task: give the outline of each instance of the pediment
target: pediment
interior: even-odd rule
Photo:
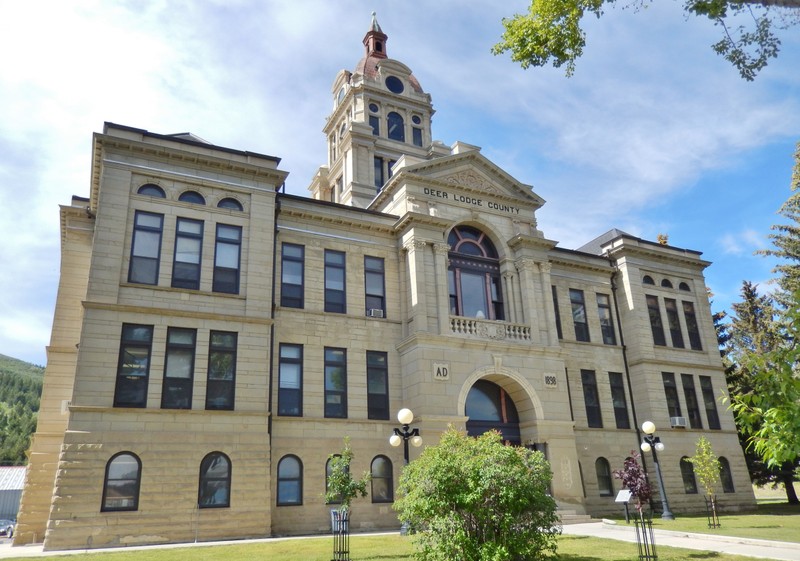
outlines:
[[[477,210],[515,207],[517,214],[531,215],[546,202],[532,191],[532,186],[520,182],[482,155],[477,148],[466,152],[421,161],[403,157],[394,169],[394,175],[370,206],[374,210],[397,213],[397,197],[413,198],[417,200],[428,200],[435,204],[465,203],[473,205]]]

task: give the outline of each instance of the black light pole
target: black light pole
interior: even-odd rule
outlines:
[[[654,435],[656,428],[653,422],[647,421],[642,424],[642,430],[645,434],[640,447],[643,452],[653,451],[652,452],[659,488],[659,492],[662,505],[662,513],[661,518],[665,520],[674,520],[674,515],[670,510],[657,454],[657,451],[663,451],[665,447],[660,438]]]
[[[393,433],[389,440],[390,444],[394,447],[400,446],[401,441],[404,445],[404,460],[406,466],[409,462],[409,439],[414,447],[419,447],[422,443],[422,437],[420,436],[418,428],[410,429],[410,425],[414,420],[413,412],[407,408],[403,408],[398,413],[397,418],[403,428],[394,428]],[[400,535],[407,535],[409,530],[409,523],[404,521],[401,526]]]
[[[399,446],[401,442],[404,444],[404,459],[406,466],[409,462],[409,439],[414,447],[419,447],[422,443],[422,438],[419,433],[419,428],[410,429],[410,425],[414,418],[413,413],[410,409],[404,408],[398,412],[397,419],[402,424],[402,428],[393,428],[393,434],[389,440],[390,444],[395,447]]]

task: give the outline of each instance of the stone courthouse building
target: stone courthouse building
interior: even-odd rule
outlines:
[[[646,241],[613,229],[575,250],[561,248],[538,228],[536,214],[545,203],[531,188],[495,165],[475,145],[432,141],[432,101],[408,66],[387,56],[387,37],[374,19],[363,40],[365,54],[353,69],[339,72],[332,86],[333,108],[324,128],[328,143],[327,163],[314,175],[307,198],[282,192],[287,174],[276,157],[213,145],[189,134],[160,134],[109,123],[93,139],[90,194],[61,207],[61,274],[37,432],[33,442],[14,544],[41,542],[51,550],[321,533],[330,529],[330,508],[323,500],[327,460],[349,435],[356,456],[353,471],[373,473],[370,496],[354,501],[352,530],[399,528],[392,502],[403,464],[403,449],[388,445],[399,409],[411,408],[425,445],[433,445],[449,424],[476,434],[495,428],[511,443],[544,451],[553,469],[552,493],[563,513],[599,515],[622,512],[615,499],[621,484],[610,475],[641,442],[640,424],[651,419],[667,448],[659,455],[667,493],[674,513],[703,510],[703,496],[688,461],[700,436],[706,436],[722,460],[721,506],[735,509],[755,503],[731,413],[718,401],[726,390],[703,274],[708,264],[697,251]]]

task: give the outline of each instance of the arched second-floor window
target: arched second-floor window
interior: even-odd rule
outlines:
[[[598,457],[595,463],[596,474],[598,487],[600,496],[613,496],[613,488],[612,475],[610,465],[607,459],[603,457]]]
[[[199,480],[198,501],[199,508],[207,508],[230,507],[231,470],[231,464],[229,458],[222,452],[212,452],[204,457],[201,463]]]
[[[184,191],[179,197],[179,201],[190,203],[194,204],[205,205],[205,200],[203,196],[199,193],[195,191]]]
[[[286,455],[279,461],[277,471],[277,506],[302,505],[302,475],[303,469],[301,460],[297,456],[291,455]]]
[[[386,456],[378,455],[373,460],[371,466],[371,495],[373,503],[386,503],[393,502],[393,472],[392,463]]]
[[[404,142],[405,140],[404,119],[398,112],[390,112],[387,116],[387,135],[389,139]]]
[[[101,511],[134,511],[138,509],[138,503],[141,479],[141,462],[137,455],[130,452],[121,452],[111,457],[106,466]]]
[[[166,197],[165,193],[161,187],[157,185],[153,184],[144,184],[137,190],[137,194],[159,198],[164,198]]]
[[[697,494],[698,490],[693,465],[685,455],[680,461],[680,470],[686,494]]]
[[[450,311],[452,315],[499,320],[505,320],[502,293],[499,260],[496,248],[486,234],[475,228],[468,226],[456,226],[449,234],[448,241],[450,248],[449,256],[450,264],[448,272],[448,279],[450,299]]]
[[[233,198],[228,197],[220,200],[217,204],[218,208],[231,209],[229,210],[243,211],[243,207],[241,203],[237,200]]]

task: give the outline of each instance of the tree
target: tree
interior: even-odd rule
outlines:
[[[716,508],[716,493],[720,480],[721,463],[713,451],[710,442],[704,437],[700,437],[696,444],[696,451],[694,456],[687,459],[693,464],[694,472],[705,492],[706,496],[706,507],[710,507],[709,518],[709,527],[719,527],[719,521]]]
[[[509,561],[517,559],[538,559],[556,554],[556,538],[560,531],[555,501],[547,492],[552,472],[542,453],[523,448],[504,445],[499,432],[491,431],[477,437],[471,437],[450,427],[443,435],[438,445],[426,448],[421,455],[404,469],[398,488],[399,499],[394,504],[400,519],[416,529],[417,558],[426,561],[440,561],[458,559],[464,561]]]
[[[743,358],[742,367],[746,370],[752,391],[731,395],[731,406],[738,424],[748,436],[748,443],[771,469],[780,469],[780,473],[787,490],[787,496],[790,503],[799,503],[791,483],[800,464],[800,345],[800,293],[796,293],[790,306],[783,314],[783,341],[776,348],[764,353],[750,353]]]
[[[755,447],[754,434],[764,428],[760,424],[760,417],[755,408],[763,408],[767,403],[761,399],[769,397],[774,406],[780,406],[781,396],[777,394],[770,395],[772,381],[770,372],[765,370],[769,355],[784,346],[785,340],[779,313],[772,298],[768,295],[759,295],[754,284],[744,281],[741,292],[742,302],[732,305],[734,315],[728,330],[729,337],[724,361],[728,366],[726,374],[732,409],[751,480],[759,485],[783,483],[786,490],[788,503],[798,502],[792,483],[797,460],[778,463],[770,460]],[[757,406],[752,399],[757,399],[761,402]]]
[[[524,68],[531,66],[544,66],[551,62],[555,68],[566,64],[566,76],[574,74],[576,59],[582,55],[587,36],[581,26],[582,17],[588,13],[600,18],[607,6],[614,4],[614,0],[532,0],[527,14],[518,14],[501,20],[505,29],[500,41],[491,50],[496,55],[510,50],[512,59]],[[687,0],[684,5],[686,13],[707,18],[722,29],[722,39],[711,47],[730,62],[745,80],[753,80],[759,71],[765,67],[770,59],[777,57],[780,43],[774,29],[784,29],[796,24],[800,13],[800,0]],[[637,7],[644,5],[645,0],[631,0],[631,5]],[[738,24],[741,19],[750,20],[750,27]]]
[[[353,477],[350,470],[350,466],[354,457],[350,444],[350,437],[344,437],[342,453],[329,455],[329,463],[330,469],[327,475],[327,487],[325,495],[326,503],[340,503],[340,511],[347,512],[354,498],[367,496],[367,486],[371,479],[371,474],[367,471],[359,480]]]
[[[641,517],[643,507],[651,501],[653,494],[653,490],[642,467],[638,462],[639,454],[635,451],[631,451],[631,455],[625,459],[622,469],[613,471],[613,476],[623,482],[624,487],[630,491],[632,496],[636,499],[635,506]]]
[[[777,297],[780,302],[785,305],[790,297],[800,290],[800,142],[798,142],[794,156],[795,162],[790,186],[792,193],[779,210],[779,214],[789,219],[790,223],[771,226],[772,232],[769,236],[774,248],[757,251],[761,255],[777,257],[782,261],[772,270],[780,276],[775,280],[782,291]]]

